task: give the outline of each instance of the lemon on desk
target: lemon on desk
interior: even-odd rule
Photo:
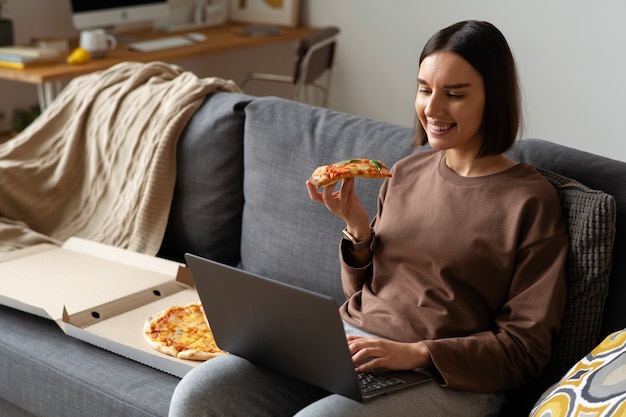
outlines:
[[[68,56],[67,61],[68,64],[75,65],[85,64],[90,62],[91,58],[90,54],[85,48],[77,48]]]

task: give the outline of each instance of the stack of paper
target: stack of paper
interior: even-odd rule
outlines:
[[[0,66],[12,68],[24,68],[30,66],[47,64],[55,61],[59,54],[59,50],[52,48],[45,48],[30,46],[6,46],[4,47],[0,47]]]

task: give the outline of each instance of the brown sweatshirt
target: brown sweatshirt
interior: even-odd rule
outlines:
[[[425,341],[443,386],[475,392],[494,392],[506,390],[531,381],[538,376],[550,357],[552,339],[560,327],[565,301],[565,282],[564,271],[568,240],[559,200],[554,187],[531,167],[521,163],[501,173],[479,177],[461,177],[445,166],[445,153],[438,151],[424,151],[409,156],[395,164],[392,177],[383,184],[379,195],[378,212],[374,221],[375,238],[371,246],[373,261],[364,268],[351,268],[342,255],[342,284],[348,300],[340,309],[343,319],[369,332],[394,340],[409,342]]]

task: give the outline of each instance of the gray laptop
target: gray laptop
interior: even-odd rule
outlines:
[[[187,253],[185,258],[217,343],[224,350],[258,364],[286,374],[337,394],[361,401],[431,380],[427,374],[414,371],[374,373],[363,374],[355,372],[336,302],[332,298],[263,277]]]

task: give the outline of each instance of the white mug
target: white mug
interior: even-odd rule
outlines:
[[[107,33],[102,29],[83,30],[80,34],[80,47],[89,51],[92,58],[97,58],[107,56],[105,55],[118,44],[115,37]]]

